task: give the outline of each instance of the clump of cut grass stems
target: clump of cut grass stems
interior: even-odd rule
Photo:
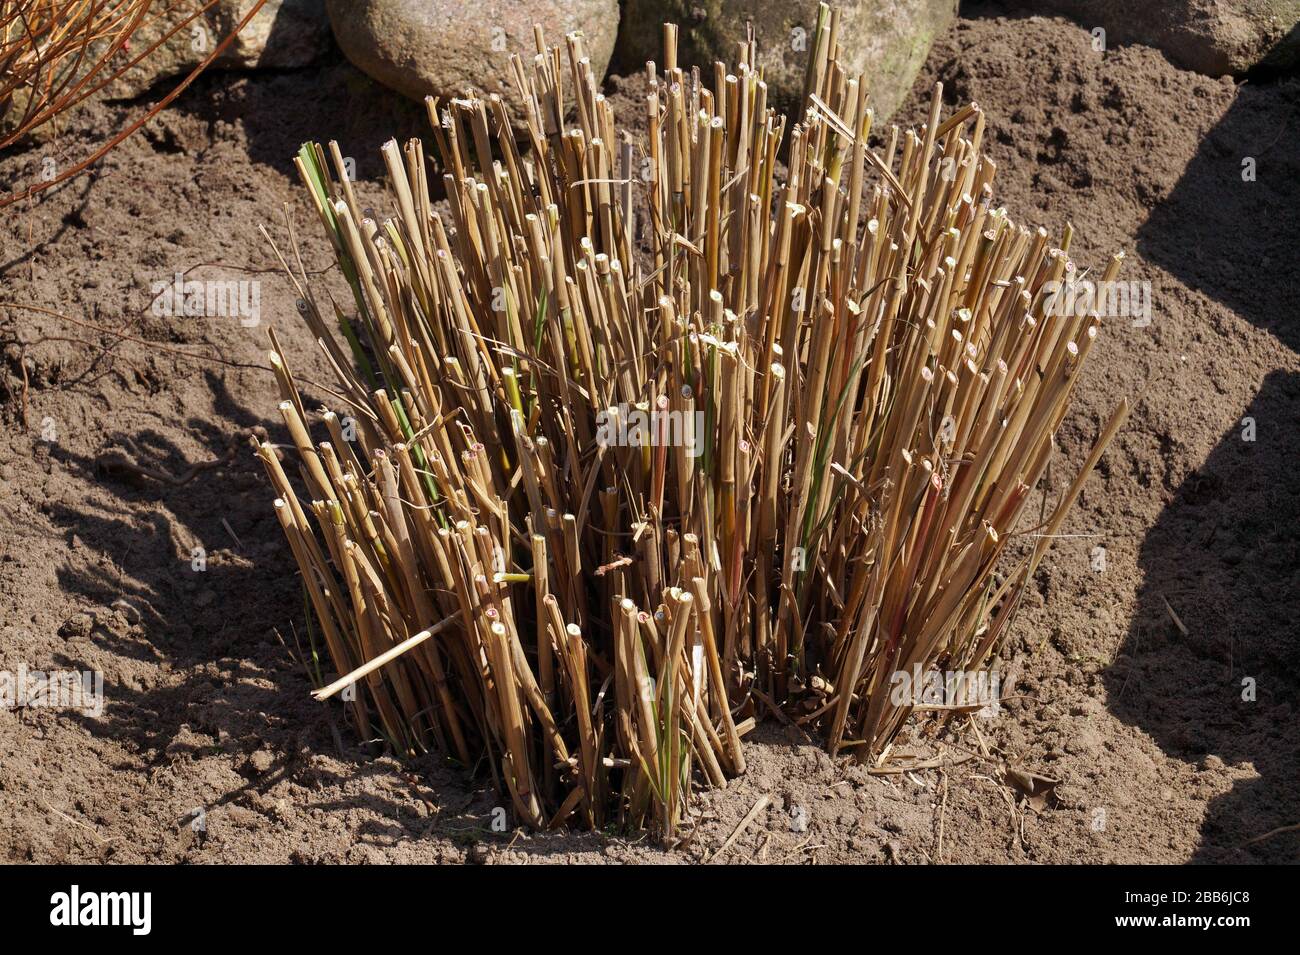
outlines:
[[[337,374],[340,411],[323,411],[317,438],[278,342],[271,356],[305,495],[297,493],[272,444],[255,442],[278,496],[275,503],[339,681],[315,691],[322,699],[362,682],[368,693],[349,702],[362,734],[379,733],[402,755],[438,749],[471,768],[485,764],[521,822],[538,828],[562,825],[678,828],[693,781],[715,786],[746,769],[740,737],[773,708],[823,733],[830,749],[879,764],[915,707],[890,701],[890,675],[914,667],[977,670],[1000,648],[1024,586],[1128,408],[1121,402],[1068,490],[1040,515],[1023,553],[1008,553],[1101,323],[1098,314],[1053,316],[1046,283],[1070,281],[1074,267],[1043,231],[1017,226],[991,202],[995,164],[980,152],[986,117],[974,104],[943,119],[939,88],[920,131],[889,130],[883,153],[871,149],[867,82],[838,66],[835,18],[823,7],[809,69],[804,116],[791,128],[769,108],[752,37],[738,44],[735,72],[716,63],[711,84],[676,63],[676,27],[666,25],[664,65],[647,64],[645,150],[620,131],[576,34],[566,37],[567,62],[536,33],[536,56],[512,62],[528,125],[518,145],[498,96],[428,101],[448,211],[436,212],[422,142],[383,146],[394,213],[378,222],[360,209],[336,145],[305,145],[296,160],[353,294],[355,310],[321,310],[300,263],[292,276],[305,320]]]

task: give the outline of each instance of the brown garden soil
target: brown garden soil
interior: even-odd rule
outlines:
[[[383,207],[379,144],[425,131],[421,113],[338,62],[300,73],[208,76],[88,176],[0,215],[0,668],[101,670],[107,702],[100,716],[45,708],[0,709],[0,861],[343,862],[699,861],[711,857],[763,795],[770,801],[721,858],[735,862],[1286,862],[1300,857],[1300,833],[1270,831],[1300,822],[1300,730],[1297,726],[1300,622],[1300,322],[1296,249],[1300,234],[1300,83],[1293,79],[1238,83],[1184,72],[1140,45],[1094,52],[1085,29],[1064,21],[973,10],[938,41],[899,121],[920,122],[934,80],[952,105],[974,99],[987,111],[999,199],[1015,218],[1059,235],[1073,222],[1075,262],[1098,271],[1115,249],[1129,252],[1124,277],[1152,284],[1152,324],[1111,321],[1091,356],[1053,468],[1053,494],[1072,476],[1114,403],[1128,395],[1134,414],[1103,460],[1037,577],[1001,664],[1007,701],[997,716],[953,728],[944,745],[905,740],[899,748],[942,759],[941,767],[882,776],[826,755],[813,740],[773,719],[746,738],[749,773],[695,799],[687,843],[673,850],[626,834],[493,833],[491,786],[431,757],[405,766],[362,747],[337,705],[311,702],[307,673],[291,652],[305,637],[302,595],[270,504],[271,493],[245,442],[251,428],[278,435],[275,382],[264,369],[267,325],[275,327],[314,404],[330,376],[308,341],[258,224],[284,244],[286,205],[319,282],[340,286],[290,164],[301,140],[336,138],[357,161],[362,199]],[[155,317],[149,287],[180,270],[190,277],[261,281],[261,327],[242,328],[236,319]],[[57,135],[0,158],[0,187],[33,182],[46,155],[62,162],[102,140],[141,104],[100,103],[66,120]],[[622,115],[636,115],[640,79],[610,80]],[[1015,783],[1025,771],[1058,781],[1030,800]],[[192,571],[193,547],[206,549],[206,571]],[[1255,158],[1256,181],[1242,181],[1242,158]],[[1094,571],[1090,555],[1101,546],[1106,568]],[[56,310],[65,320],[14,303]]]

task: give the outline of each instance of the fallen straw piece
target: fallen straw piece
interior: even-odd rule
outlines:
[[[758,816],[771,802],[771,795],[765,794],[760,797],[737,825],[727,839],[709,858],[707,862],[714,862],[733,846],[743,833]]]
[[[453,618],[448,618],[430,628],[418,633],[322,688],[312,691],[312,697],[318,701],[326,700],[374,672],[441,632],[448,629],[459,621]]]

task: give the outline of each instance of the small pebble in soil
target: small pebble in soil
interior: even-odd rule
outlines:
[[[131,625],[139,623],[141,615],[138,609],[132,604],[124,598],[119,598],[112,603],[111,608],[116,611]]]
[[[254,770],[260,773],[265,773],[274,765],[274,755],[268,750],[263,749],[254,752],[250,758],[250,762]]]
[[[93,619],[88,613],[78,612],[69,617],[59,628],[58,635],[68,640],[87,637],[90,633],[94,623]]]

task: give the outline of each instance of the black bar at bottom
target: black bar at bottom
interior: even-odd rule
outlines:
[[[700,866],[620,867],[470,867],[10,867],[0,872],[0,911],[12,939],[43,935],[109,939],[128,945],[178,941],[229,942],[323,941],[331,945],[402,941],[451,942],[445,932],[486,931],[484,943],[506,932],[516,945],[536,933],[597,931],[688,932],[695,947],[702,929],[734,942],[785,930],[798,934],[835,925],[870,925],[940,937],[948,931],[990,939],[1042,930],[1059,939],[1185,937],[1193,933],[1225,943],[1259,928],[1283,929],[1292,921],[1281,912],[1289,897],[1283,870],[1258,867],[972,867],[784,868]]]

